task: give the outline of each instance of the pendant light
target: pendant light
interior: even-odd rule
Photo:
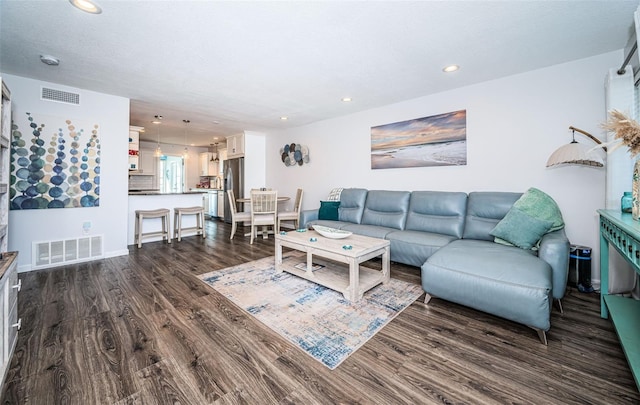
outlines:
[[[151,122],[157,125],[158,130],[157,141],[157,147],[154,154],[155,157],[160,157],[162,156],[162,152],[160,146],[160,128],[161,120],[164,118],[160,115],[155,115],[156,120]]]
[[[183,159],[188,159],[187,137],[188,128],[187,130],[188,125],[190,122],[190,120],[184,119],[183,118],[183,122],[185,123],[184,143],[184,149],[183,156],[182,154]]]
[[[214,150],[210,159],[210,162],[217,162],[219,161],[218,154],[218,144],[217,142],[214,144],[210,144],[214,149]]]

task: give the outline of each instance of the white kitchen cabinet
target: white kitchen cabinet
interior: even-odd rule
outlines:
[[[202,202],[203,209],[205,214],[208,214],[210,209],[210,194],[207,192],[203,192],[202,194],[202,198],[203,204]]]
[[[245,144],[244,133],[233,135],[226,137],[227,145],[227,158],[229,159],[233,158],[244,157],[245,153]]]
[[[216,176],[218,168],[218,162],[212,161],[213,153],[206,152],[200,153],[199,158],[199,176]]]
[[[221,191],[218,191],[218,199],[217,216],[222,219],[224,219],[224,199],[226,198],[225,193],[223,190],[219,190]]]
[[[218,153],[219,153],[218,171],[221,176],[222,179],[224,175],[224,168],[223,164],[224,160],[227,160],[227,150],[226,148],[224,149],[220,149]]]
[[[16,344],[19,331],[21,327],[21,319],[18,318],[18,294],[21,288],[21,280],[18,279],[17,266],[17,262],[18,252],[4,252],[0,261],[0,313],[2,317],[2,324],[0,328],[0,371],[2,378],[1,384],[3,383],[7,373]]]

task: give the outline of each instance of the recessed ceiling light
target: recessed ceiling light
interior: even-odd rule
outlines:
[[[341,101],[346,102],[351,102],[352,100],[352,98],[350,97],[343,97],[341,100]]]
[[[284,121],[288,120],[288,117],[284,116],[282,116],[281,115],[280,120]]]
[[[447,66],[442,69],[443,71],[448,73],[450,72],[454,72],[458,70],[459,70],[460,67],[457,65],[450,65],[448,66]]]
[[[92,0],[68,0],[72,5],[77,8],[88,13],[95,14],[100,14],[102,11],[101,7]]]
[[[59,64],[59,59],[53,56],[49,55],[40,55],[40,60],[44,63],[50,66],[58,66]]]
[[[220,123],[220,122],[216,120],[211,122],[215,125],[221,124]]]

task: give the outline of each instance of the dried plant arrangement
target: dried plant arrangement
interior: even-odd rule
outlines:
[[[626,146],[633,157],[640,153],[640,124],[623,113],[615,109],[610,111],[608,120],[600,126],[608,132],[615,132],[615,138],[613,141],[599,145],[600,147],[607,146],[610,153],[622,146]]]

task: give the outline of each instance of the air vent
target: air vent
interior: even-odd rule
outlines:
[[[99,259],[103,257],[103,238],[101,234],[95,236],[69,239],[54,241],[34,242],[32,250],[33,254],[32,261],[32,269],[40,269],[73,263],[84,262]]]
[[[51,101],[64,103],[78,105],[80,104],[80,95],[76,93],[73,93],[50,88],[42,87],[41,99]]]

